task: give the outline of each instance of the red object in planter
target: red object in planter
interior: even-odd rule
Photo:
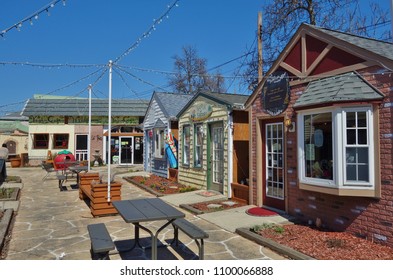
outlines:
[[[68,161],[72,162],[75,162],[75,158],[73,154],[69,153],[71,154],[59,154],[55,157],[54,161],[54,165],[55,169],[59,170],[66,169],[67,167],[67,165],[63,163]]]

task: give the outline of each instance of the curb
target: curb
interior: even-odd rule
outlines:
[[[204,213],[204,212],[191,206],[187,204],[180,204],[179,207],[188,211],[195,215],[205,214]]]
[[[269,239],[263,237],[251,231],[247,228],[237,228],[235,232],[241,236],[246,238],[259,244],[260,245],[267,247],[275,251],[280,254],[290,257],[291,259],[298,260],[315,260],[315,259],[311,257],[286,246],[280,244]]]
[[[6,209],[0,223],[0,252],[5,242],[6,236],[11,224],[11,220],[13,216],[13,209]]]

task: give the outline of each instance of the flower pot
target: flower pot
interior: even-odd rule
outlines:
[[[12,158],[10,159],[11,165],[11,167],[15,168],[20,167],[21,163],[21,158],[17,157],[18,158]]]

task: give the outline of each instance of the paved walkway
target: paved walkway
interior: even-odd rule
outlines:
[[[90,260],[90,242],[87,230],[87,224],[102,222],[106,224],[110,233],[119,249],[129,246],[132,242],[134,231],[133,226],[125,223],[119,215],[93,218],[85,202],[79,199],[77,191],[69,187],[76,182],[71,180],[65,183],[69,190],[60,192],[58,186],[58,181],[54,175],[50,175],[47,180],[41,181],[46,172],[40,168],[7,168],[8,176],[16,175],[21,177],[23,181],[20,202],[12,232],[12,237],[9,244],[7,260],[52,260],[56,259],[75,260]],[[234,209],[196,216],[182,209],[186,214],[186,218],[205,230],[209,233],[209,237],[205,242],[205,260],[226,260],[269,259],[280,260],[285,258],[270,250],[238,235],[234,232],[237,227],[250,226],[267,222],[267,218],[255,218],[245,214],[244,209]],[[188,260],[197,258],[196,254],[198,250],[193,240],[180,233],[180,239],[181,243],[179,247],[161,247],[158,251],[158,259],[183,259]],[[127,173],[128,169],[118,167],[116,172],[124,173],[116,175],[116,180],[122,182],[122,199],[153,197],[153,195],[142,190],[121,178],[137,173]],[[195,192],[166,196],[162,198],[168,202],[176,206],[182,203],[201,201],[218,197],[204,197]],[[151,250],[136,249],[126,254],[111,254],[111,259],[116,260],[123,259],[130,260],[135,259],[139,260],[151,258]],[[173,230],[171,226],[160,233],[160,240],[170,241],[173,236]],[[142,244],[149,244],[150,236],[141,231]],[[146,226],[157,229],[163,222],[151,222]],[[106,168],[93,168],[94,172],[106,173]],[[286,222],[281,216],[276,222]]]

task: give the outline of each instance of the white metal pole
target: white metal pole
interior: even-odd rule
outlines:
[[[107,157],[108,165],[107,163],[108,171],[108,175],[107,179],[108,183],[107,192],[107,201],[110,202],[111,200],[110,192],[111,186],[111,170],[110,172],[111,166],[111,125],[112,110],[111,106],[112,100],[112,60],[110,60],[109,63],[109,88],[108,115],[108,143],[107,148],[108,146],[108,159]]]
[[[88,124],[89,122],[88,131],[88,140],[87,144],[88,148],[88,172],[90,172],[91,160],[91,96],[92,86],[90,83],[88,87],[89,97],[89,117]]]

